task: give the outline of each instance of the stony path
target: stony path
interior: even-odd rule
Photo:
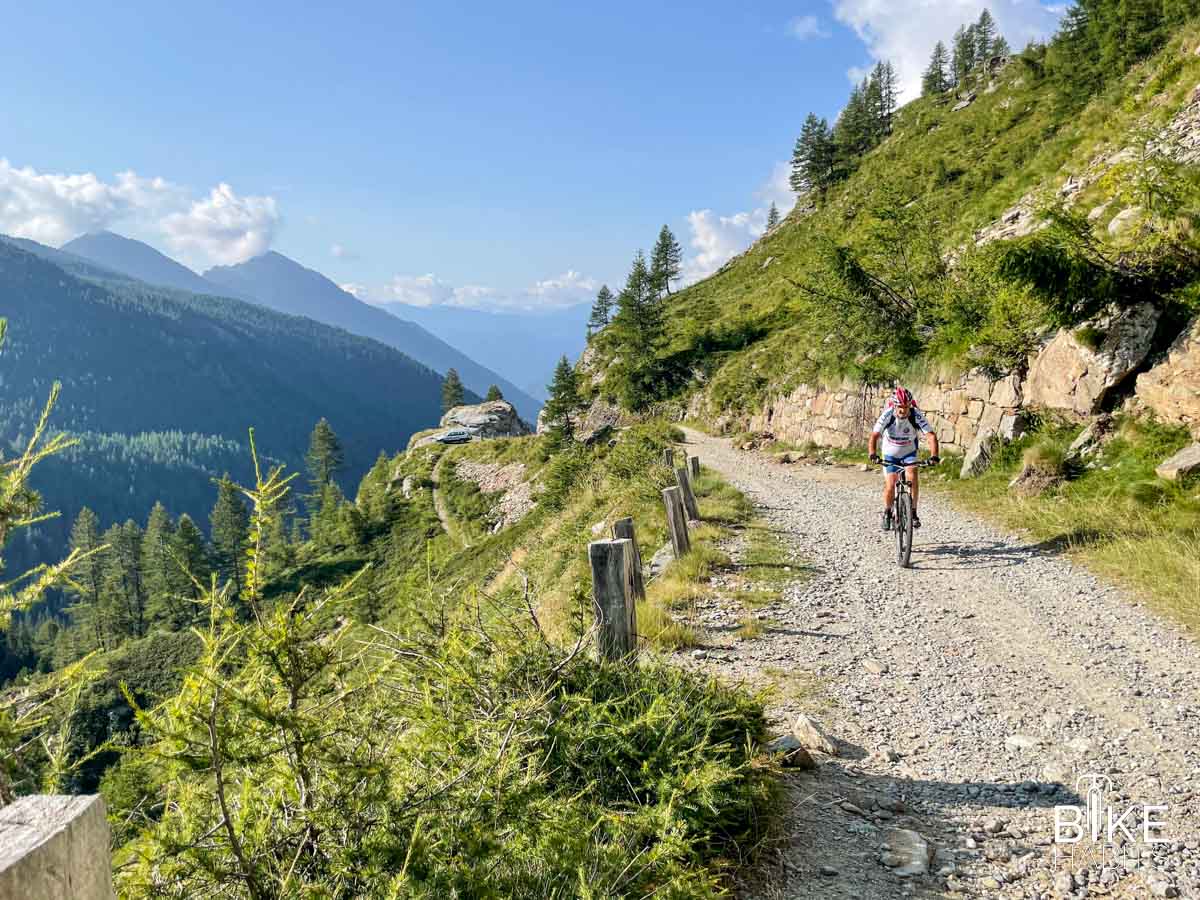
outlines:
[[[818,755],[819,769],[789,775],[786,832],[742,894],[762,898],[874,898],[957,895],[1017,898],[1075,896],[1200,897],[1200,651],[1184,633],[1061,557],[1002,533],[926,493],[911,571],[895,567],[893,537],[878,531],[880,475],[826,466],[787,466],[731,448],[727,441],[689,432],[689,450],[753,498],[762,517],[816,570],[787,586],[782,601],[761,611],[771,624],[758,638],[739,640],[729,624],[743,613],[717,596],[697,615],[709,648],[683,655],[683,662],[726,678],[778,687],[771,714],[783,732],[801,711],[819,720],[839,745],[837,757]],[[1054,844],[1055,806],[1083,803],[1077,779],[1092,774],[1109,778],[1103,802],[1119,816],[1135,803],[1167,805],[1159,834],[1167,843],[1145,844],[1139,809],[1125,819],[1137,842]],[[883,843],[912,838],[921,835],[933,856],[927,875],[899,876],[894,866],[904,853],[880,855]]]

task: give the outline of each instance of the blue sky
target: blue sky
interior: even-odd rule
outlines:
[[[705,274],[756,236],[770,200],[788,206],[784,162],[807,111],[834,117],[844,101],[851,73],[884,55],[895,59],[910,84],[932,44],[983,8],[976,0],[841,0],[792,3],[517,3],[399,3],[301,7],[267,1],[254,4],[125,3],[100,10],[92,3],[59,3],[52,17],[28,3],[7,10],[0,75],[7,90],[0,117],[0,230],[58,244],[83,231],[106,227],[144,239],[199,270],[275,248],[373,299],[509,306],[560,304],[591,295],[601,281],[619,282],[635,248],[649,244],[664,221],[680,236],[692,276]],[[1036,0],[1003,0],[990,5],[1014,45],[1052,28],[1056,16]]]

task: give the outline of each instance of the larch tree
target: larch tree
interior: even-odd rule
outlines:
[[[104,560],[101,550],[103,546],[98,517],[91,509],[84,507],[80,511],[72,527],[70,535],[70,551],[82,557],[82,561],[74,570],[71,581],[66,587],[66,592],[78,601],[70,609],[73,620],[89,635],[91,648],[109,649],[109,635],[101,608]]]
[[[950,88],[950,59],[945,44],[939,40],[932,53],[929,65],[923,74],[922,85],[922,92],[924,96],[936,95],[944,93]]]
[[[669,227],[663,224],[651,256],[650,279],[650,287],[656,297],[671,293],[670,282],[678,278],[682,264],[682,249]]]
[[[835,149],[828,122],[811,113],[807,117],[795,145],[791,165],[790,186],[793,191],[799,194],[814,192],[823,194],[832,183],[834,175]]]
[[[309,447],[305,459],[310,484],[315,492],[333,480],[337,473],[343,468],[345,459],[343,449],[339,439],[326,419],[322,418],[316,425],[310,437]],[[451,368],[450,372],[457,378],[457,374]]]
[[[592,307],[588,325],[589,333],[594,333],[606,327],[610,322],[615,298],[607,284],[601,286]]]
[[[443,381],[441,395],[443,412],[447,412],[455,407],[463,405],[465,401],[465,390],[457,369],[451,368],[447,372]]]
[[[158,501],[150,512],[141,543],[141,564],[148,608],[147,617],[152,624],[163,624],[172,629],[180,627],[173,612],[177,582],[173,575],[175,564],[171,554],[171,542],[174,531],[174,525],[165,507]]]
[[[979,18],[975,25],[974,35],[975,43],[975,66],[986,66],[994,54],[997,32],[995,20],[989,10],[985,8],[981,13]]]
[[[768,211],[766,222],[766,230],[769,231],[777,227],[782,218],[776,204],[772,202]]]
[[[575,430],[575,417],[583,405],[579,394],[577,374],[564,354],[557,364],[551,384],[547,387],[548,397],[543,410],[543,417],[550,425],[551,433],[561,441],[573,441]]]
[[[503,395],[499,387],[495,384],[490,384],[485,398],[487,402],[500,401],[504,399]]]
[[[249,512],[239,489],[226,473],[217,483],[217,499],[210,516],[210,523],[214,562],[222,580],[233,582],[235,595],[240,595],[242,590],[241,570],[249,527]]]

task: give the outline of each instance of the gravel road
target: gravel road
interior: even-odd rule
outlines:
[[[741,887],[743,896],[769,898],[876,898],[959,895],[1009,898],[1200,896],[1200,649],[1185,633],[1070,561],[955,509],[933,491],[923,496],[911,571],[896,567],[893,536],[879,531],[881,477],[877,473],[819,465],[786,465],[731,448],[728,441],[688,431],[688,449],[754,499],[760,515],[812,570],[788,585],[781,601],[760,611],[770,623],[761,637],[739,640],[734,631],[744,612],[728,597],[704,600],[697,615],[707,648],[681,654],[681,662],[732,680],[777,687],[770,713],[782,734],[802,711],[818,721],[837,744],[837,756],[818,755],[818,770],[789,773],[787,827],[762,868]],[[1161,843],[1147,844],[1139,807],[1123,820],[1136,839],[1055,844],[1055,806],[1084,805],[1090,774],[1110,779],[1099,784],[1105,807],[1118,817],[1137,804],[1167,805],[1149,817],[1162,822]],[[928,858],[928,874],[899,875],[905,864]]]

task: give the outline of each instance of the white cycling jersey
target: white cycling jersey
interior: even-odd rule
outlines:
[[[888,406],[878,418],[873,429],[874,433],[883,435],[882,455],[886,457],[902,458],[917,454],[919,447],[919,436],[933,430],[923,413],[914,406],[911,410],[909,418],[905,419],[898,418],[894,407]]]

